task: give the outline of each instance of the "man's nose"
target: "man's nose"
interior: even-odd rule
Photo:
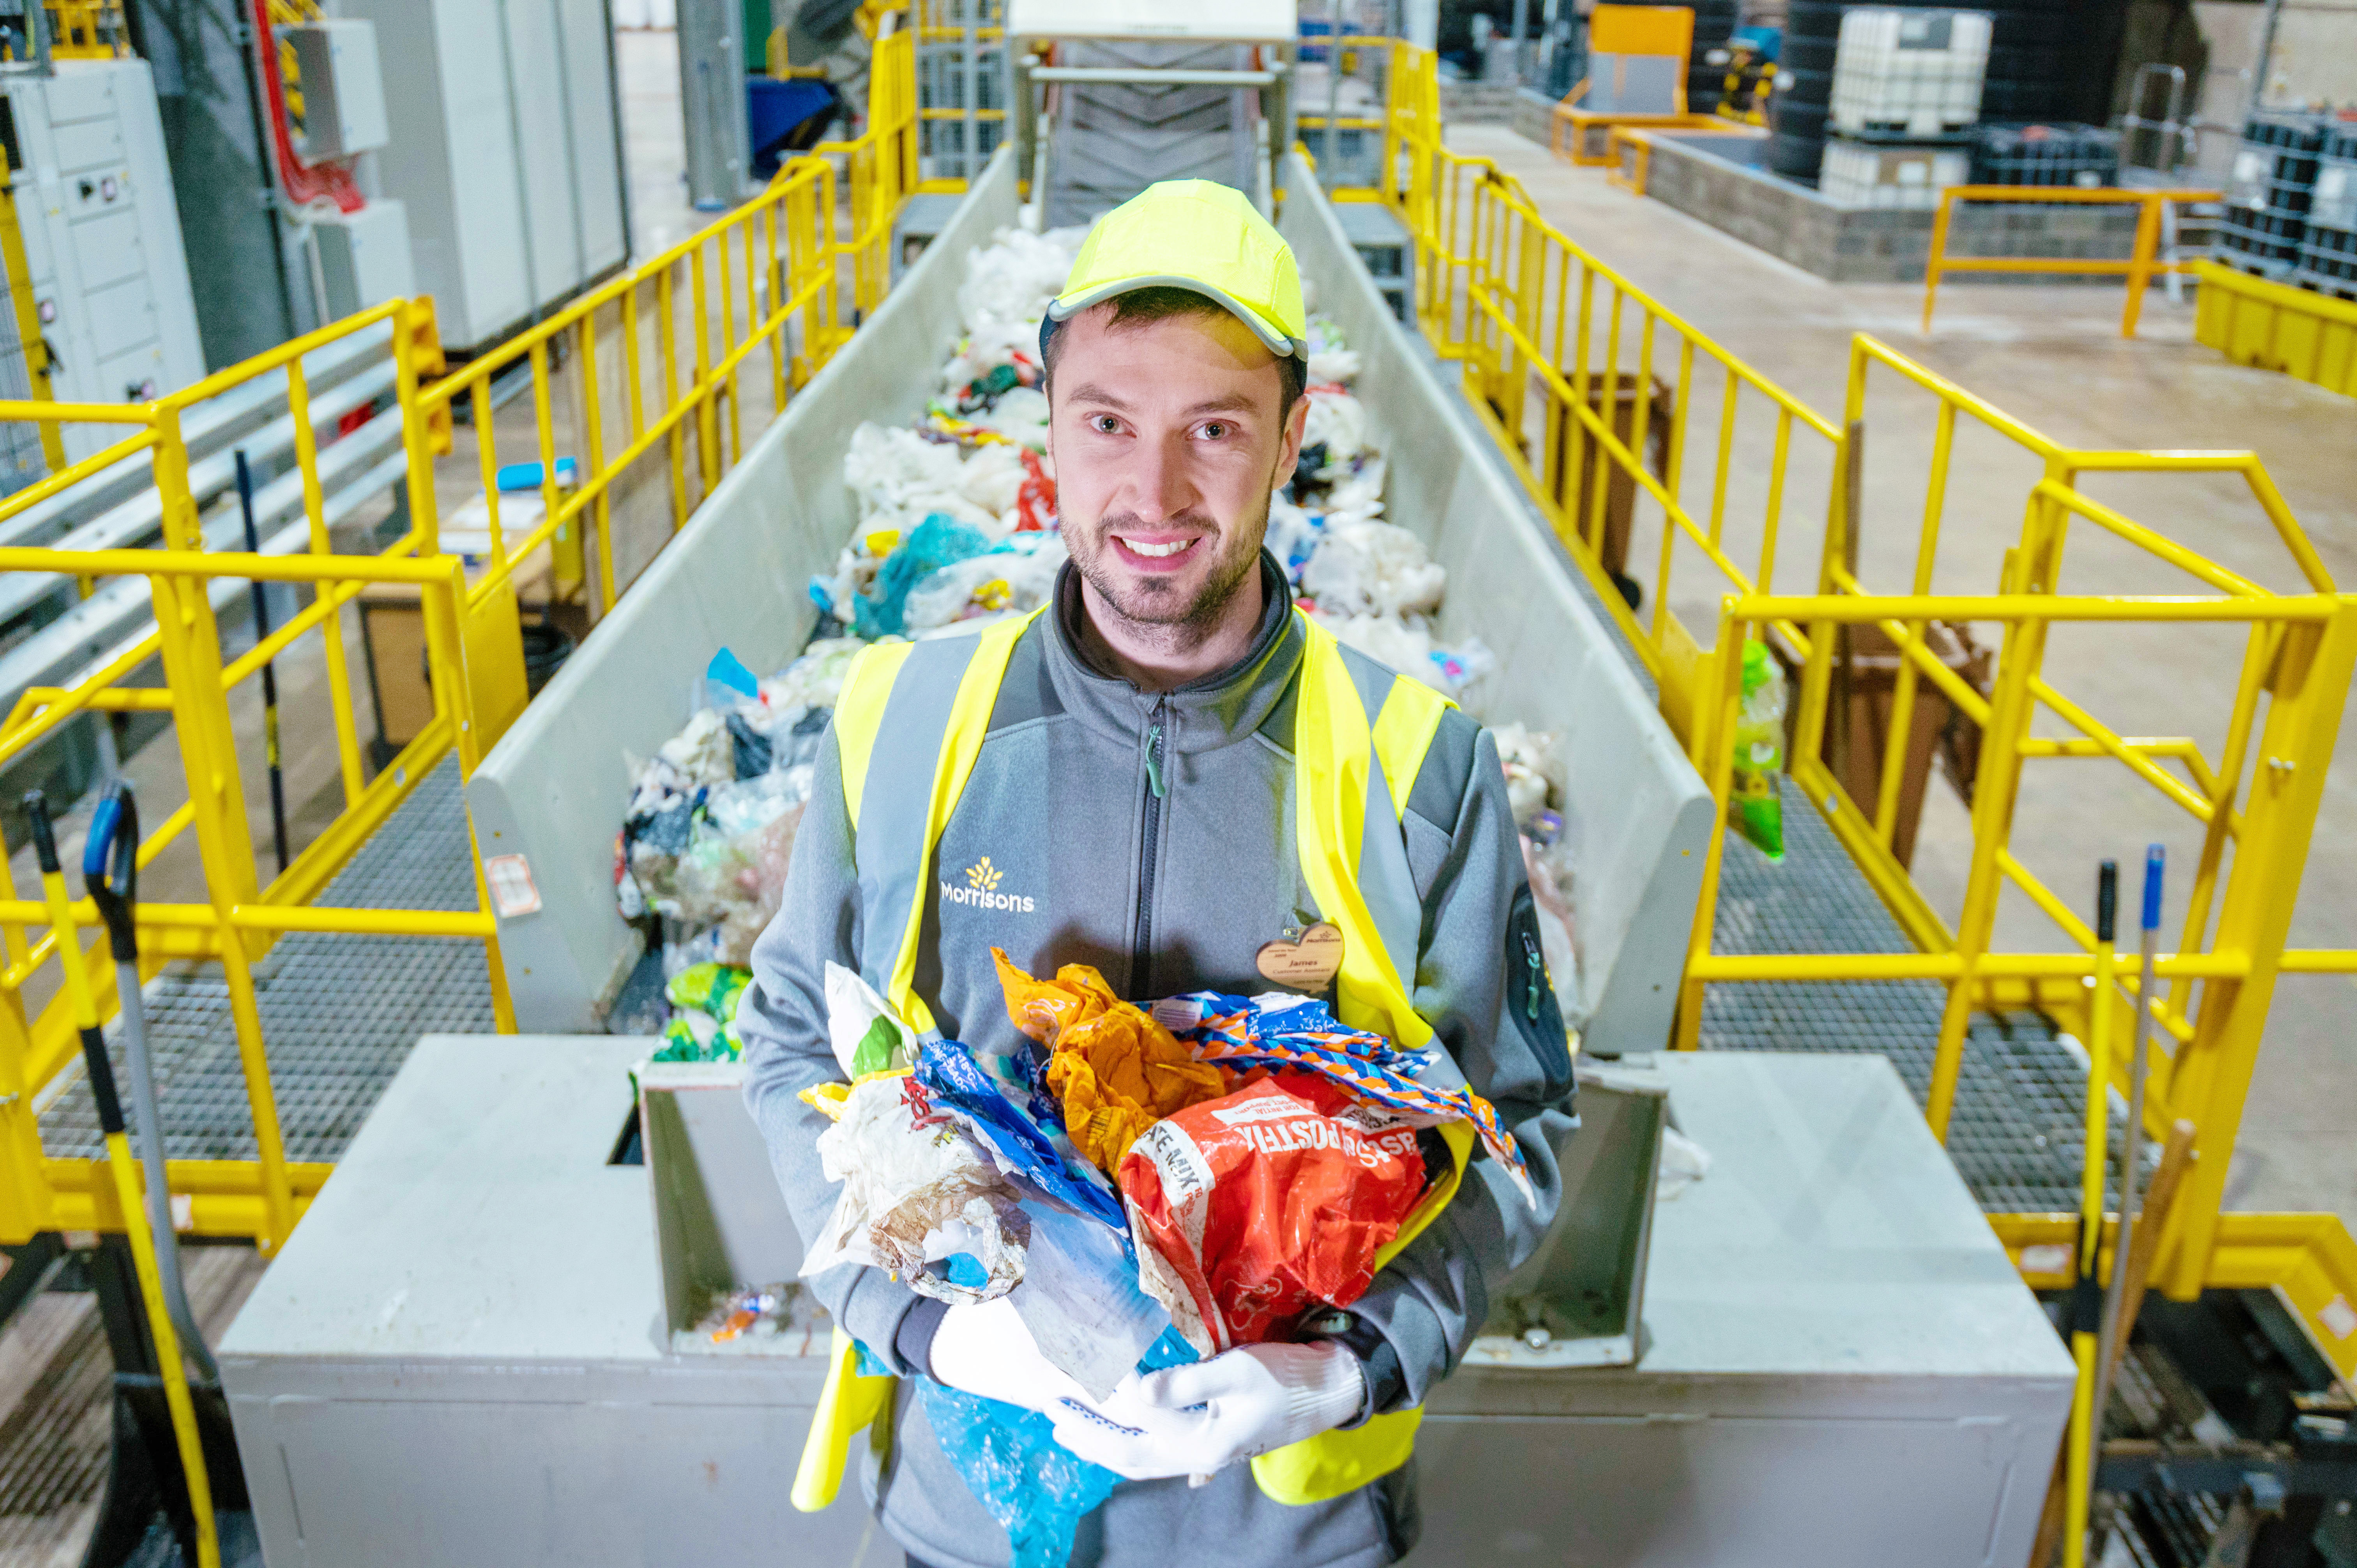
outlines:
[[[1137,462],[1132,473],[1133,496],[1131,508],[1143,524],[1161,523],[1194,510],[1197,498],[1186,459],[1184,435],[1162,441],[1141,443]]]

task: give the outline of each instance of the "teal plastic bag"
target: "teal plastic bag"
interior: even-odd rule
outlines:
[[[937,570],[989,552],[993,542],[978,529],[937,513],[929,516],[891,551],[879,569],[871,594],[860,596],[855,602],[855,628],[858,636],[868,640],[906,632],[906,601],[912,589]]]

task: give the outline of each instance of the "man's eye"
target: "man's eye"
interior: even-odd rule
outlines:
[[[1232,428],[1223,422],[1208,422],[1202,428],[1202,434],[1206,439],[1216,440],[1222,439],[1232,433]]]
[[[1109,414],[1099,414],[1091,419],[1092,427],[1100,433],[1106,434],[1117,433],[1119,426],[1119,422],[1115,417]]]

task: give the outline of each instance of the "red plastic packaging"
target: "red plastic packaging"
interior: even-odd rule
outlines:
[[[1376,1253],[1395,1236],[1428,1185],[1415,1128],[1383,1112],[1357,1103],[1331,1081],[1317,1075],[1279,1072],[1222,1098],[1192,1106],[1153,1125],[1123,1159],[1119,1179],[1140,1245],[1141,1283],[1171,1311],[1176,1324],[1201,1355],[1282,1337],[1318,1305],[1349,1306],[1369,1288]]]

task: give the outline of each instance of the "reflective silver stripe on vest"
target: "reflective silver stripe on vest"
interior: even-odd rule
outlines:
[[[927,832],[930,806],[962,677],[981,642],[974,635],[920,641],[902,663],[883,709],[864,782],[855,850],[861,897],[863,978],[885,997],[913,907],[931,875],[934,846]]]
[[[1357,887],[1405,992],[1413,997],[1420,943],[1422,911],[1405,847],[1405,828],[1371,736],[1397,679],[1393,671],[1371,660],[1351,657],[1337,644],[1333,656],[1342,659],[1361,703],[1370,733],[1368,781],[1358,863]]]
[[[1357,878],[1359,893],[1379,933],[1404,991],[1413,999],[1421,932],[1422,911],[1406,851],[1404,822],[1394,810],[1387,780],[1371,743],[1369,777]]]

